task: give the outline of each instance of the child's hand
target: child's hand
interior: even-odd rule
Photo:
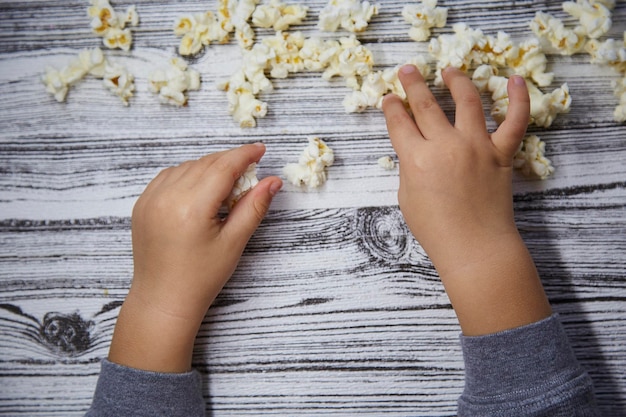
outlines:
[[[399,77],[407,94],[413,118],[408,114],[399,98],[392,95],[385,98],[383,107],[391,140],[399,158],[400,172],[399,204],[409,228],[428,254],[440,274],[466,334],[491,332],[518,323],[519,315],[505,323],[483,326],[491,319],[485,319],[486,314],[506,315],[514,312],[514,308],[502,311],[491,309],[498,297],[503,301],[516,302],[505,297],[516,290],[521,298],[529,289],[537,302],[531,306],[518,302],[519,307],[534,309],[545,318],[545,299],[532,262],[515,226],[512,198],[512,159],[525,133],[529,118],[530,101],[524,80],[516,75],[510,78],[508,88],[510,102],[506,120],[493,135],[488,133],[479,93],[469,78],[458,69],[448,68],[442,74],[456,104],[456,115],[454,126],[450,123],[415,66],[405,66],[400,70]],[[486,308],[470,309],[458,308],[463,303],[481,304]],[[503,276],[510,281],[504,283],[498,278]],[[482,323],[473,319],[482,317]]]
[[[136,368],[158,371],[177,372],[189,369],[192,349],[196,333],[208,308],[232,274],[248,241],[265,215],[273,197],[282,185],[281,180],[275,177],[266,178],[240,200],[224,221],[219,214],[220,207],[229,194],[235,182],[251,163],[259,161],[265,150],[263,144],[254,144],[214,154],[164,170],[150,183],[135,205],[132,218],[134,273],[131,289],[119,317],[109,357],[112,361]]]

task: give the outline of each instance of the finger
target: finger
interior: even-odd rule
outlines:
[[[479,92],[473,83],[467,75],[458,69],[451,67],[447,67],[442,73],[443,78],[446,85],[449,89],[456,105],[455,116],[455,127],[461,130],[468,131],[486,131],[486,123],[482,103]]]
[[[395,95],[391,94],[384,97],[382,108],[390,138],[395,151],[400,157],[414,147],[416,142],[423,139],[423,138],[415,122],[408,113],[401,99]]]
[[[525,80],[520,76],[515,75],[510,77],[507,85],[507,89],[509,98],[509,104],[505,120],[492,135],[492,140],[495,146],[504,154],[507,159],[511,159],[516,152],[526,132],[528,126],[530,115],[530,100],[528,91]]]
[[[211,155],[200,159],[194,168],[195,172],[188,171],[192,187],[198,187],[198,192],[202,195],[210,197],[216,204],[220,204],[227,198],[231,191],[236,180],[244,174],[250,164],[259,161],[265,152],[265,146],[259,142],[255,144],[244,145],[237,148]]]
[[[406,65],[400,68],[398,75],[405,91],[417,126],[420,131],[427,140],[441,136],[445,130],[450,124],[446,116],[438,104],[436,99],[428,87],[423,77],[415,65]]]
[[[238,248],[242,250],[245,245],[266,215],[274,197],[282,187],[282,180],[277,177],[269,177],[263,179],[236,204],[230,212],[224,223],[222,231],[225,235],[228,242],[237,242]]]

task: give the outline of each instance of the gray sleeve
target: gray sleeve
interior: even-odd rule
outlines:
[[[553,315],[545,320],[526,326],[486,336],[472,337],[461,336],[461,342],[465,364],[465,389],[458,402],[458,416],[599,416],[591,379],[578,363],[569,344],[567,336],[557,316]]]
[[[168,374],[136,370],[103,360],[101,366],[101,370],[91,407],[85,417],[205,417],[205,405],[202,393],[202,387],[200,375],[195,371],[179,374]]]

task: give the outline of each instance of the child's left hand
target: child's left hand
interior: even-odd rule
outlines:
[[[232,274],[248,241],[266,214],[273,197],[282,185],[281,179],[274,177],[265,178],[241,199],[224,220],[220,217],[219,210],[231,191],[235,182],[251,163],[259,161],[265,151],[263,144],[253,144],[214,154],[164,170],[150,183],[135,205],[132,218],[134,273],[132,285],[117,322],[109,358],[113,362],[140,369],[164,372],[181,372],[189,369],[195,336],[208,308]]]

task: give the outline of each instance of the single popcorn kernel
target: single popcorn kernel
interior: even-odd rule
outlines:
[[[544,180],[554,173],[554,168],[552,165],[550,160],[545,157],[545,143],[539,139],[536,135],[532,135],[525,138],[521,144],[519,149],[514,157],[513,164],[514,168],[519,169],[526,177],[534,176]]]
[[[389,156],[383,156],[377,160],[378,165],[382,168],[386,170],[390,171],[395,169],[396,165],[393,159]]]

